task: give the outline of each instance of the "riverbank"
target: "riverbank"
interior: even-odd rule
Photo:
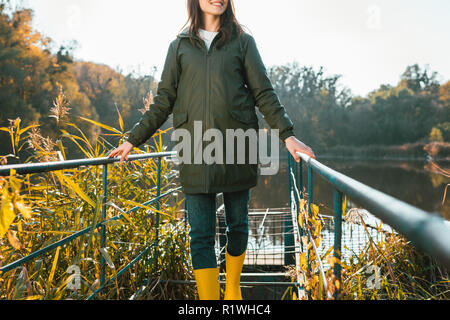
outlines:
[[[321,159],[364,160],[417,160],[426,160],[430,157],[437,161],[450,161],[450,143],[442,142],[431,142],[429,143],[421,142],[420,142],[396,146],[370,145],[362,147],[348,146],[334,146],[317,156]]]

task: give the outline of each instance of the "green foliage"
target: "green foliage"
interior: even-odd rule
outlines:
[[[322,68],[301,67],[296,62],[274,67],[267,69],[276,91],[294,123],[296,135],[320,154],[331,151],[334,146],[360,147],[401,145],[428,141],[432,128],[440,129],[444,142],[450,142],[450,131],[448,123],[441,120],[450,118],[450,82],[440,85],[437,79],[439,74],[416,64],[406,67],[397,86],[382,85],[365,97],[356,97],[346,88],[341,85],[339,75],[326,76]],[[120,109],[125,126],[131,126],[138,121],[141,115],[138,110],[144,104],[141,98],[151,91],[156,92],[157,85],[153,75],[137,76],[133,73],[126,75],[107,66],[89,62],[74,61],[71,46],[56,46],[52,41],[32,29],[32,15],[30,9],[7,10],[6,6],[1,6],[0,14],[0,126],[7,126],[9,119],[21,118],[25,123],[34,124],[50,116],[49,107],[53,103],[52,98],[57,95],[60,86],[64,87],[67,97],[71,102],[72,114],[99,122],[101,114],[102,123],[117,128],[116,115]],[[100,136],[100,129],[78,118],[74,118],[73,123],[85,133],[87,140],[94,141]],[[40,129],[42,134],[57,140],[51,121],[41,121]],[[69,143],[67,153],[68,158],[77,158],[83,156],[78,147]],[[14,155],[9,139],[0,137],[0,148]],[[171,144],[167,136],[162,136],[166,146]],[[24,148],[21,155],[30,155]],[[105,138],[111,143],[111,138]]]
[[[319,215],[319,206],[311,204],[310,215],[307,209],[309,205],[307,200],[299,199],[299,211],[298,222],[306,234],[301,240],[304,249],[299,254],[300,270],[289,270],[293,281],[299,280],[309,299],[317,300],[337,298],[347,300],[418,300],[433,299],[448,300],[450,296],[450,278],[447,270],[426,254],[419,251],[408,241],[398,234],[385,232],[378,225],[377,233],[384,233],[384,237],[374,237],[365,223],[363,215],[347,212],[346,199],[344,199],[342,210],[346,223],[356,223],[363,226],[368,242],[359,252],[352,255],[349,260],[340,260],[333,256],[333,246],[319,258],[313,249],[313,242],[317,248],[323,240],[320,232],[324,227],[324,219],[333,218]],[[341,282],[336,278],[333,269],[336,263],[341,264]],[[324,272],[323,278],[319,266],[319,260],[328,262],[329,266]]]
[[[349,263],[345,264],[343,271],[342,299],[350,300],[358,299],[363,300],[373,299],[380,300],[449,300],[450,279],[447,271],[427,255],[420,252],[408,241],[403,237],[397,234],[386,234],[385,240],[376,240],[371,237],[361,217],[361,222],[365,227],[370,241],[360,254],[351,258]],[[378,286],[370,286],[376,278],[379,280]],[[375,269],[378,270],[375,276]]]
[[[141,116],[137,108],[142,105],[141,97],[145,96],[150,90],[156,90],[156,85],[153,76],[137,76],[130,74],[126,76],[106,66],[87,62],[74,61],[72,54],[73,46],[58,46],[50,40],[32,29],[32,14],[30,10],[21,8],[13,10],[5,3],[0,8],[0,126],[7,126],[10,119],[20,118],[23,122],[36,125],[39,121],[41,134],[56,139],[53,122],[44,120],[51,116],[50,107],[53,103],[53,97],[57,95],[60,87],[64,87],[65,94],[71,102],[72,115],[85,117],[95,121],[99,120],[101,115],[102,122],[111,126],[117,126],[117,108],[121,111],[125,125],[130,126],[137,122]],[[100,134],[100,130],[75,117],[72,122],[82,130],[90,141],[96,140]],[[0,136],[0,149],[7,153],[14,154],[10,142],[5,136]],[[75,158],[82,156],[76,146],[69,145],[69,158]],[[30,155],[27,149],[21,151],[22,156]]]
[[[444,123],[439,123],[435,128],[439,130],[441,132],[443,140],[441,141],[445,141],[450,142],[450,122],[442,122]]]
[[[348,89],[342,87],[339,83],[340,76],[325,76],[322,68],[316,71],[309,67],[299,67],[297,63],[269,68],[269,73],[282,103],[284,104],[295,125],[296,135],[320,153],[329,152],[334,146],[344,146],[365,148],[369,146],[391,146],[409,144],[427,141],[433,126],[442,131],[444,141],[449,141],[447,124],[441,120],[450,118],[449,98],[450,94],[450,87],[448,83],[440,86],[437,80],[437,73],[424,69],[417,65],[408,66],[397,86],[383,85],[377,90],[370,93],[367,98],[359,97],[353,97]]]
[[[351,100],[350,91],[345,88],[341,89],[337,87],[340,76],[326,77],[322,68],[317,71],[310,67],[301,67],[295,62],[284,66],[278,66],[269,68],[268,72],[275,89],[280,99],[294,123],[296,135],[316,150],[324,150],[328,146],[339,143],[339,128],[345,125],[344,120],[345,110],[348,106]]]
[[[444,142],[443,136],[441,130],[435,127],[433,127],[430,133],[430,141]]]
[[[99,286],[101,256],[106,260],[106,286],[97,296],[108,299],[168,299],[186,298],[195,296],[193,290],[165,286],[164,279],[189,279],[190,273],[188,237],[183,223],[176,212],[182,201],[168,197],[160,200],[160,209],[156,210],[156,204],[145,206],[139,205],[157,196],[157,164],[154,159],[123,164],[108,165],[108,186],[106,220],[110,220],[106,225],[106,242],[104,248],[100,246],[101,237],[99,229],[95,228],[102,219],[103,188],[101,167],[84,167],[41,174],[31,174],[20,176],[13,173],[7,178],[0,177],[1,206],[0,211],[0,265],[6,265],[48,245],[91,226],[91,231],[71,242],[31,261],[20,267],[0,275],[0,299],[87,299]],[[102,137],[92,144],[84,133],[71,121],[71,116],[66,113],[63,118],[54,117],[66,129],[60,129],[58,144],[48,137],[44,139],[36,126],[21,128],[19,118],[2,131],[10,135],[14,150],[28,142],[35,153],[26,162],[46,161],[64,156],[64,142],[73,142],[87,158],[105,157],[111,148],[108,142]],[[161,193],[170,192],[175,184],[170,162],[161,161]],[[80,120],[114,134],[121,144],[127,138],[120,112],[116,112],[122,127],[117,129],[86,118]],[[147,251],[141,260],[116,279],[117,273],[156,241],[156,215],[160,213],[160,234],[158,246]],[[60,108],[67,106],[64,93],[61,89],[54,105],[54,114],[62,115]],[[79,289],[70,286],[73,280],[72,267],[80,268],[81,284]],[[155,152],[164,152],[160,131],[154,138]],[[132,213],[125,213],[136,206],[140,209]],[[151,152],[148,145],[145,152]]]

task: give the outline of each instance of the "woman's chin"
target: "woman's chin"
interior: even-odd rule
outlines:
[[[221,7],[217,7],[213,6],[210,10],[208,10],[209,12],[207,13],[214,15],[222,15],[225,11],[225,9]]]

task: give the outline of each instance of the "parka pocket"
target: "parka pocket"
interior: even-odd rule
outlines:
[[[230,114],[234,119],[238,121],[249,125],[258,123],[258,119],[255,110],[253,110],[245,108],[245,109],[233,107],[229,109]]]
[[[188,118],[188,113],[186,112],[177,112],[173,114],[173,127],[176,128],[180,127],[182,125],[187,122]]]

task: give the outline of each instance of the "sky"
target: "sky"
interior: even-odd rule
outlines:
[[[444,0],[234,0],[237,19],[255,39],[266,67],[296,62],[302,66],[323,67],[327,75],[342,75],[341,84],[349,88],[353,94],[365,96],[383,84],[396,85],[407,66],[417,63],[439,73],[441,83],[450,80],[450,1]],[[186,0],[22,0],[23,3],[34,10],[34,28],[59,44],[65,44],[74,39],[78,44],[74,53],[76,59],[101,63],[127,72],[135,70],[142,74],[151,74],[157,68],[155,75],[159,80],[169,44],[187,21]]]

